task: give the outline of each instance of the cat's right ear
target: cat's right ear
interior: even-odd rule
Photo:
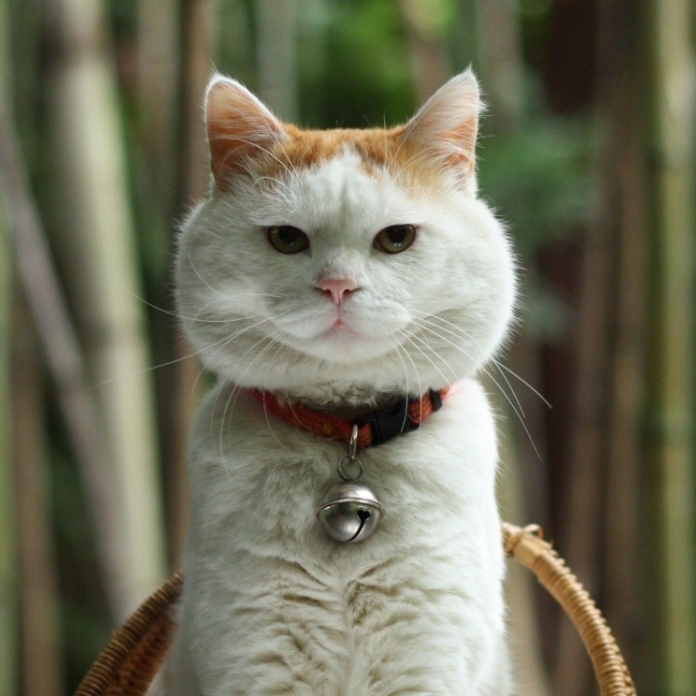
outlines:
[[[221,190],[228,188],[234,176],[246,170],[250,162],[256,157],[268,151],[272,144],[286,136],[281,123],[250,91],[234,80],[219,75],[212,78],[206,94],[206,125],[211,161],[211,168],[217,187]]]

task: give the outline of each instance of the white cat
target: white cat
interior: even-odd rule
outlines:
[[[505,696],[511,692],[505,640],[501,535],[494,491],[497,461],[496,437],[490,405],[475,375],[503,342],[512,315],[515,291],[514,263],[506,235],[493,214],[476,196],[475,150],[480,101],[477,82],[469,70],[445,84],[406,125],[392,129],[304,131],[280,122],[248,91],[234,80],[214,76],[207,93],[207,124],[213,179],[210,195],[190,216],[180,238],[177,271],[178,304],[188,336],[218,382],[200,408],[190,441],[191,525],[183,563],[185,582],[176,640],[166,668],[170,696],[454,696]],[[350,424],[352,417],[437,390],[445,402],[417,428],[357,452],[364,471],[362,478],[385,508],[383,517],[371,537],[350,544],[334,540],[317,519],[317,510],[329,488],[341,480],[336,466],[347,453],[347,442],[315,434],[297,424],[308,411],[323,429],[323,413]]]

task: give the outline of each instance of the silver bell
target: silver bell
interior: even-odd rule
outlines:
[[[331,487],[318,508],[316,515],[329,535],[336,540],[346,542],[355,542],[364,540],[374,532],[384,512],[384,508],[370,488],[356,481],[343,481]]]

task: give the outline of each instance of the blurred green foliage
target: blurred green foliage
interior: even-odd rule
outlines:
[[[308,124],[320,127],[363,127],[389,125],[402,122],[410,116],[414,107],[411,63],[398,3],[381,0],[354,0],[345,3],[334,0],[326,5],[331,11],[326,18],[323,36],[323,62],[316,61],[311,48],[302,52],[300,58],[300,86],[302,93],[303,118]]]
[[[591,149],[588,125],[585,121],[561,120],[541,112],[526,120],[523,127],[483,138],[479,150],[479,183],[483,193],[506,218],[512,221],[511,229],[515,237],[518,252],[524,256],[530,255],[549,239],[570,234],[574,230],[588,222],[591,213],[590,181]]]

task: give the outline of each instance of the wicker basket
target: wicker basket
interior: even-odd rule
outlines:
[[[593,601],[548,542],[544,541],[537,526],[522,528],[503,523],[503,540],[506,553],[531,570],[542,584],[559,603],[577,629],[589,653],[602,696],[635,696],[636,692],[629,672],[619,649],[603,617]],[[181,573],[176,573],[158,590],[150,596],[113,636],[77,689],[75,696],[143,696],[162,664],[175,628],[171,608],[180,595],[183,579]]]

